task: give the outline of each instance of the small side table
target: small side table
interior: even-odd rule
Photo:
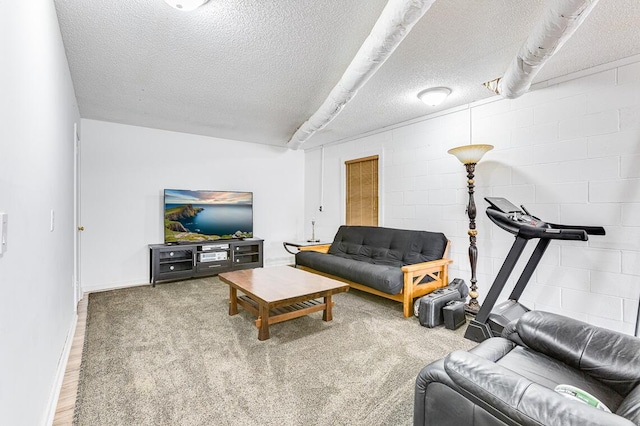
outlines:
[[[300,251],[311,250],[321,251],[326,252],[331,244],[331,242],[324,242],[319,240],[317,241],[303,241],[283,242],[284,249],[289,253],[293,255]],[[297,251],[292,251],[288,248],[291,247],[297,249]]]

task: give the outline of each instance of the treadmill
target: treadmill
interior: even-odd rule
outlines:
[[[605,235],[604,227],[588,226],[575,226],[547,223],[532,215],[523,207],[519,208],[506,199],[498,197],[488,197],[484,199],[490,204],[486,212],[491,221],[501,228],[515,235],[515,240],[477,315],[470,323],[465,333],[465,338],[479,342],[495,336],[500,336],[507,324],[525,314],[529,309],[518,302],[531,277],[547,248],[551,240],[561,240],[588,241],[588,235]],[[496,305],[497,300],[523,251],[528,242],[533,239],[540,239],[522,272],[508,300]]]

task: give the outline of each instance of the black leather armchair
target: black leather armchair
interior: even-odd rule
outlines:
[[[414,425],[453,426],[514,425],[589,426],[593,425],[622,426],[640,425],[640,339],[591,325],[558,315],[539,311],[530,311],[504,329],[503,336],[486,340],[468,352],[457,351],[423,368],[416,380],[414,408]],[[568,384],[584,390],[597,398],[610,409],[609,413],[566,397],[553,390],[558,384]]]

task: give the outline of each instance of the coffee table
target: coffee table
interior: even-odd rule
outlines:
[[[238,305],[257,316],[255,323],[259,330],[258,335],[259,340],[269,339],[269,325],[307,315],[314,312],[323,311],[323,321],[332,321],[333,294],[348,291],[349,286],[343,282],[308,272],[289,266],[271,267],[233,271],[219,274],[220,280],[229,285],[230,293],[229,315],[236,315],[238,311]],[[238,290],[245,295],[238,296]]]

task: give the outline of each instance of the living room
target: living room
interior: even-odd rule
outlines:
[[[2,382],[0,393],[0,424],[50,424],[76,316],[75,271],[83,293],[149,284],[148,244],[162,243],[162,189],[175,188],[253,191],[255,236],[265,239],[265,267],[292,263],[292,258],[282,247],[282,241],[309,239],[312,218],[316,236],[329,241],[344,221],[344,161],[375,155],[380,157],[380,224],[387,227],[442,231],[452,242],[450,276],[469,279],[465,168],[447,150],[470,141],[495,145],[476,168],[476,202],[478,206],[478,285],[481,298],[485,296],[514,238],[493,225],[484,214],[486,196],[503,196],[551,222],[604,226],[607,236],[591,237],[588,243],[552,244],[522,300],[528,307],[555,312],[627,334],[634,334],[640,289],[640,176],[636,166],[640,151],[640,58],[637,54],[541,83],[515,101],[493,97],[430,114],[383,129],[367,132],[342,142],[296,150],[275,146],[85,118],[80,111],[53,1],[29,3],[0,5],[3,33],[17,37],[4,37],[1,45],[6,66],[2,67],[3,118],[0,163],[0,211],[8,214],[6,247],[0,257],[2,338]],[[80,139],[78,214],[84,227],[75,267],[74,138]]]

